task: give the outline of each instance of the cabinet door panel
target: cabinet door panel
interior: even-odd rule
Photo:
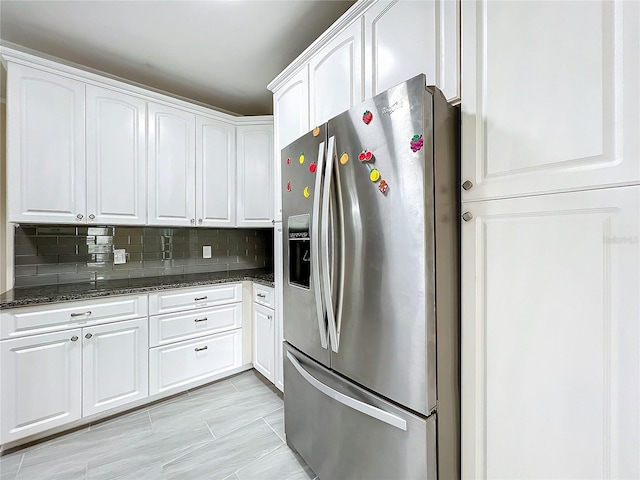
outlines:
[[[277,223],[274,227],[274,285],[275,309],[274,313],[275,319],[274,335],[275,339],[274,370],[274,384],[282,391],[284,391],[283,366],[283,319],[282,315],[283,293],[283,229],[281,223]]]
[[[8,199],[8,220],[14,222],[76,223],[85,221],[85,135],[84,131],[85,87],[83,83],[28,67],[11,63],[8,70],[7,102],[8,136],[7,177]]]
[[[274,319],[273,310],[254,303],[253,310],[253,364],[256,369],[270,381],[274,383]]]
[[[89,223],[114,224],[133,224],[142,225],[146,223],[146,102],[138,98],[88,84],[86,88],[87,102],[87,213]]]
[[[82,343],[80,339],[81,329],[8,340],[0,341],[0,384],[1,414],[0,443],[6,443],[62,425],[81,418],[81,379]]]
[[[198,226],[218,227],[231,227],[235,226],[236,191],[235,186],[236,179],[235,172],[235,130],[232,125],[216,120],[201,116],[196,116],[196,210]]]
[[[83,338],[83,416],[95,414],[148,396],[148,319],[144,318],[135,320],[84,328],[82,332]]]
[[[282,211],[281,170],[281,149],[286,146],[304,134],[309,131],[309,89],[308,66],[306,65],[274,94],[274,131],[275,155],[274,159],[275,175],[274,187],[275,203],[275,220],[280,222]]]
[[[640,129],[640,4],[635,2],[582,1],[568,2],[462,2],[464,67],[462,115],[462,181],[471,181],[475,186],[462,194],[465,201],[544,192],[574,190],[603,185],[624,184],[640,181],[640,144],[637,133]]]
[[[640,474],[640,440],[637,434],[640,424],[637,400],[640,394],[640,299],[640,232],[639,223],[640,187],[617,188],[464,204],[463,209],[475,217],[462,225],[462,356],[463,478],[637,478]]]
[[[195,225],[195,115],[167,106],[148,103],[148,153],[149,157],[148,164],[148,223],[152,225],[183,226]]]
[[[273,163],[272,159],[273,145],[273,125],[257,125],[255,126],[237,126],[237,142],[238,202],[237,227],[247,227],[272,226],[273,215],[272,211],[273,185],[272,179]]]
[[[334,38],[313,56],[309,63],[311,125],[320,125],[340,113],[347,110],[363,100],[362,79],[362,20],[357,20]]]

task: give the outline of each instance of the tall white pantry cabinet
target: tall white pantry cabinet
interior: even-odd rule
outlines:
[[[640,2],[585,1],[567,2],[480,2],[462,2],[462,465],[464,478],[640,478]]]

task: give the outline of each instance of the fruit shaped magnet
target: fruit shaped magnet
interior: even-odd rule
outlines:
[[[287,184],[286,188],[288,192],[291,192],[291,183],[289,182],[287,182]]]
[[[423,146],[423,140],[422,135],[414,135],[411,140],[410,145],[413,152],[416,152],[420,150]]]
[[[315,173],[316,171],[317,166],[315,162],[314,162],[309,165],[309,170],[311,173]]]
[[[289,158],[287,158],[286,163],[286,165],[290,165],[291,163],[291,159]]]
[[[301,152],[299,158],[299,162],[301,165],[304,164],[305,159],[304,152]]]
[[[372,161],[373,157],[373,153],[367,150],[363,150],[359,155],[358,157],[359,161],[364,162],[368,162]]]
[[[319,135],[320,131],[319,127],[315,127],[312,132],[314,137],[317,137]]]
[[[348,162],[349,158],[348,154],[345,151],[340,157],[340,162],[343,166],[344,165]]]
[[[375,168],[372,168],[370,171],[369,177],[371,181],[375,183],[376,182],[381,178],[380,172]]]
[[[303,194],[305,198],[309,198],[310,197],[310,193],[309,186],[305,186],[303,192]]]
[[[389,187],[386,181],[385,180],[381,180],[378,186],[379,191],[383,194],[386,195],[388,191]]]
[[[364,123],[368,125],[371,121],[373,118],[373,117],[372,113],[368,110],[366,110],[363,114],[363,115],[362,119]]]

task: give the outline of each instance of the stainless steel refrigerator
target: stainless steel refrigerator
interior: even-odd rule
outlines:
[[[451,479],[460,477],[459,294],[458,166],[460,109],[450,106],[437,88],[427,86],[422,74],[336,117],[284,148],[281,155],[284,243],[284,392],[286,440],[322,479]]]

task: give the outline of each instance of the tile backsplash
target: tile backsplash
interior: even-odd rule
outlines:
[[[15,228],[15,286],[47,285],[154,276],[212,272],[256,268],[273,267],[273,231],[269,229],[162,228],[158,227],[135,227],[117,226],[91,227],[27,225],[21,225]],[[127,263],[117,265],[113,263],[113,248],[127,250]],[[211,246],[211,258],[201,258],[204,245]]]

